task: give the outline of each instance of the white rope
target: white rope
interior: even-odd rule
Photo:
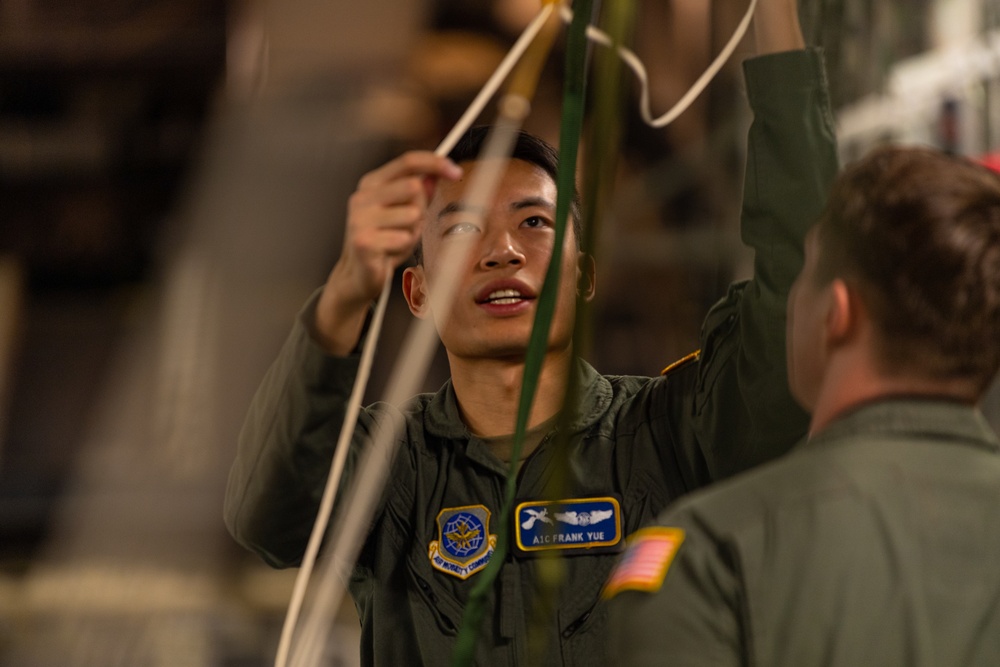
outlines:
[[[545,4],[533,21],[526,28],[472,103],[450,132],[435,150],[435,154],[442,156],[449,153],[462,135],[466,132],[498,89],[545,23],[555,6],[554,4]]]
[[[291,598],[284,622],[275,663],[277,667],[284,667],[287,663],[293,634],[304,599],[309,580],[320,548],[343,472],[347,454],[373,364],[374,352],[381,329],[392,284],[393,272],[389,271],[370,324],[370,332],[375,332],[367,336],[363,347],[358,371],[345,414],[344,426],[340,433],[330,473],[306,550],[296,577]]]
[[[386,306],[392,287],[393,272],[390,272],[383,286],[366,338],[359,367],[335,450],[330,472],[314,525],[294,585],[275,660],[276,667],[287,667],[294,633],[305,599],[305,595],[330,518],[363,399],[373,363],[375,347],[381,332]],[[534,20],[530,23],[451,131],[434,151],[438,155],[446,155],[471,126],[551,15],[555,5],[545,4]],[[423,378],[438,343],[432,321],[418,321],[411,328],[406,350],[412,346],[414,350],[400,357],[408,374],[402,378]],[[314,652],[322,648],[314,646],[303,651],[296,651],[294,664],[315,664]],[[493,190],[479,186],[483,192],[475,200],[472,191],[479,179],[474,179],[470,187],[469,201],[481,201],[483,211],[492,198]],[[417,391],[417,381],[409,382],[394,400],[390,395],[389,403],[396,406]],[[503,152],[493,154],[507,155],[517,127],[497,136],[507,144]],[[339,594],[336,600],[326,600],[323,607],[335,610],[339,600]],[[345,520],[357,515],[357,502],[346,504],[353,509]],[[442,265],[449,267],[458,267],[457,256]],[[443,276],[444,285],[453,285],[455,276]],[[495,173],[490,176],[494,188],[501,174]],[[402,367],[393,376],[399,383]],[[322,644],[314,638],[307,645]],[[435,307],[440,311],[447,309],[439,304]],[[521,104],[526,114],[528,102]],[[356,555],[346,562],[353,563]],[[342,533],[349,532],[346,525]]]
[[[615,45],[611,37],[602,31],[592,26],[587,28],[587,35],[590,40],[603,46],[616,49],[619,56],[632,70],[641,84],[640,113],[644,121],[652,127],[663,128],[671,123],[684,112],[705,89],[732,55],[747,31],[759,0],[751,0],[747,11],[730,39],[724,48],[701,76],[675,105],[663,115],[654,118],[651,112],[648,75],[643,64],[632,51],[620,45]],[[567,23],[572,20],[572,11],[564,4],[559,15]]]
[[[328,557],[322,564],[315,596],[308,618],[304,619],[302,633],[291,663],[293,667],[312,667],[319,664],[326,635],[342,599],[344,586],[365,539],[378,497],[385,486],[385,480],[398,443],[397,434],[403,430],[402,417],[390,411],[392,424],[381,423],[370,446],[366,448],[359,463],[355,479],[342,504],[348,511],[343,512],[341,525],[332,537]],[[413,397],[424,378],[438,343],[433,317],[415,320],[400,352],[399,360],[390,380],[386,400],[392,411]],[[506,169],[502,158],[510,155],[522,119],[501,118],[490,134],[464,198],[470,214],[481,220]],[[439,318],[448,319],[462,272],[475,239],[470,235],[467,239],[458,235],[444,245],[435,265],[441,267],[430,290],[431,307]]]

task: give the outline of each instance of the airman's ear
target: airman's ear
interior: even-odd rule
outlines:
[[[412,314],[417,317],[423,319],[427,317],[428,311],[428,295],[426,279],[423,266],[419,265],[414,267],[408,267],[403,271],[402,284],[403,293]]]
[[[596,263],[593,257],[588,254],[580,253],[577,266],[577,293],[579,298],[586,302],[592,301],[596,293]]]

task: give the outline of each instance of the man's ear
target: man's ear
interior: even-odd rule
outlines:
[[[596,293],[596,263],[592,255],[582,253],[581,252],[578,261],[577,295],[582,300],[586,302],[592,301]]]
[[[402,284],[403,293],[412,314],[417,317],[423,319],[428,315],[428,297],[426,279],[423,266],[419,265],[414,267],[408,267],[403,271]]]
[[[856,289],[846,283],[843,279],[835,278],[829,287],[830,295],[826,321],[826,334],[828,346],[836,347],[850,340],[857,333],[858,319],[862,315],[860,297]]]

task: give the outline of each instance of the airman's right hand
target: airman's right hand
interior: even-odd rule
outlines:
[[[411,255],[422,234],[428,204],[438,178],[456,180],[462,176],[462,169],[448,159],[426,151],[414,151],[406,153],[363,176],[349,200],[347,222],[342,254],[329,275],[317,305],[314,334],[327,351],[333,354],[344,355],[354,348],[360,335],[369,305],[379,294],[387,277]]]

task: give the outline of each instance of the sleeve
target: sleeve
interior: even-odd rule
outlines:
[[[317,299],[315,295],[299,315],[277,358],[267,372],[253,399],[240,434],[236,458],[230,470],[224,505],[224,516],[227,527],[237,542],[260,555],[271,565],[281,567],[297,565],[303,555],[316,518],[359,363],[358,355],[340,358],[329,355],[311,339],[306,323]],[[350,477],[361,448],[378,422],[369,410],[362,410],[341,484]]]
[[[629,547],[609,582],[607,592],[617,581],[619,588],[606,593],[609,607],[611,654],[619,657],[621,664],[632,666],[668,665],[682,667],[739,667],[745,664],[744,628],[740,579],[724,548],[692,522],[668,517],[664,521],[669,527],[660,525],[645,529],[647,540],[661,530],[684,536],[672,554],[643,539],[642,530],[630,539]],[[658,571],[662,578],[650,580],[650,573]],[[627,576],[635,579],[638,585],[629,586]],[[633,566],[638,559],[642,567]]]
[[[754,250],[753,279],[731,286],[728,295],[709,312],[701,333],[702,348],[690,416],[694,428],[677,436],[688,456],[703,458],[710,480],[718,480],[784,453],[806,432],[808,416],[795,402],[788,389],[785,349],[787,295],[802,266],[804,237],[821,212],[829,186],[838,168],[834,128],[821,53],[815,49],[767,55],[749,60],[744,65],[748,99],[754,117],[749,131],[741,225],[742,241]]]

